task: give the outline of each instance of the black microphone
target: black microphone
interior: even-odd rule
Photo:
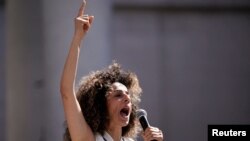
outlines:
[[[145,131],[146,128],[150,126],[147,119],[147,112],[143,109],[139,109],[136,111],[136,115],[139,120],[140,123],[144,131]]]
[[[136,111],[136,115],[139,120],[140,123],[144,131],[146,130],[146,128],[150,126],[148,121],[147,118],[147,112],[143,109],[139,109]],[[153,140],[151,141],[155,141],[157,140]]]

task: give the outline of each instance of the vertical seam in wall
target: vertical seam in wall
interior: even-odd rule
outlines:
[[[161,99],[162,95],[165,95],[166,93],[165,87],[166,83],[165,77],[166,78],[165,61],[165,52],[166,50],[164,44],[164,36],[161,36],[165,34],[164,27],[164,11],[156,11],[157,15],[158,15],[157,18],[158,32],[157,36],[158,46],[159,47],[158,51],[159,55],[158,59],[159,63],[159,67],[160,73],[159,72],[160,89],[159,93],[160,92],[159,96],[158,100],[159,99],[158,103],[160,103],[162,107],[162,109],[165,109],[165,99]],[[159,112],[160,122],[158,123],[164,123],[166,122],[164,116],[164,112]],[[162,128],[165,126],[161,124]],[[164,79],[161,79],[162,78]]]

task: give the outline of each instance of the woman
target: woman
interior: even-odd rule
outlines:
[[[137,135],[138,131],[138,123],[136,120],[136,112],[140,98],[141,89],[136,75],[130,72],[123,71],[118,63],[114,63],[104,70],[93,72],[89,75],[83,78],[80,85],[79,90],[75,93],[75,80],[80,49],[80,43],[90,28],[94,18],[93,16],[84,15],[84,11],[86,3],[84,0],[83,3],[75,20],[75,31],[65,64],[62,76],[60,89],[67,123],[68,128],[66,130],[64,138],[65,141],[119,141],[129,141]],[[157,140],[162,141],[163,137],[162,133],[158,128],[152,127],[148,127],[142,135],[145,141]]]

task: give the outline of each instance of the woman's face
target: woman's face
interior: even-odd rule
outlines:
[[[131,99],[126,86],[118,82],[116,82],[112,84],[111,89],[107,94],[106,96],[107,100],[107,104],[110,122],[111,125],[115,125],[123,127],[127,125],[128,125],[129,121],[130,114],[132,110],[132,108]]]

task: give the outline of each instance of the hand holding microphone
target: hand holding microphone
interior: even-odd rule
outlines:
[[[137,117],[144,131],[144,134],[143,132],[142,136],[144,140],[145,141],[163,141],[163,136],[162,131],[155,127],[150,126],[148,121],[147,118],[147,112],[145,110],[141,109],[140,109],[138,110],[137,111]]]

